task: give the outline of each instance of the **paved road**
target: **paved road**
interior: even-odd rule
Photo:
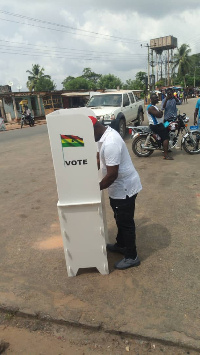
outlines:
[[[126,142],[134,163],[141,177],[143,188],[137,199],[136,210],[137,241],[139,255],[142,262],[139,268],[127,270],[123,272],[114,270],[113,265],[121,256],[108,254],[110,275],[102,276],[94,270],[81,270],[76,278],[67,278],[65,262],[56,207],[57,195],[51,155],[46,126],[14,131],[0,133],[1,165],[0,205],[1,213],[0,258],[0,306],[17,307],[23,312],[34,314],[47,314],[51,317],[93,326],[102,326],[107,329],[172,341],[193,346],[200,349],[199,296],[200,292],[199,275],[200,255],[199,244],[200,191],[199,187],[200,175],[199,163],[200,156],[191,156],[180,150],[174,152],[175,161],[163,161],[161,152],[156,152],[149,158],[136,158],[131,151],[131,139],[127,137]],[[107,195],[105,193],[108,229],[111,240],[115,239],[116,230]],[[196,100],[190,100],[189,104],[179,108],[192,117]]]
[[[12,140],[16,140],[18,142],[19,140],[30,139],[33,137],[40,135],[47,134],[47,128],[46,124],[42,124],[44,125],[40,125],[32,127],[26,127],[23,129],[18,129],[7,131],[0,132],[0,145],[3,144],[8,143],[9,145]]]

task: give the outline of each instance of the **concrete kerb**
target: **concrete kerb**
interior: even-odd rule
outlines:
[[[17,317],[27,319],[38,320],[42,322],[48,322],[52,324],[64,326],[72,326],[78,328],[78,327],[82,329],[87,329],[94,332],[103,332],[112,335],[123,336],[130,339],[134,339],[140,341],[150,342],[154,342],[160,345],[166,345],[189,350],[200,351],[200,346],[197,344],[195,344],[195,339],[193,344],[189,344],[183,341],[177,341],[172,337],[168,336],[168,338],[164,337],[146,336],[145,334],[135,333],[113,329],[111,328],[109,329],[104,326],[103,323],[91,324],[78,321],[74,321],[60,318],[56,318],[38,311],[38,312],[31,311],[25,312],[17,307],[11,307],[4,305],[0,305],[0,312],[6,314],[10,314]]]

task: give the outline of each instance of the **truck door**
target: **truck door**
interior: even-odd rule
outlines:
[[[126,120],[126,124],[130,122],[132,119],[132,110],[131,103],[129,97],[127,93],[124,93],[123,96],[123,104],[122,111],[124,115]]]
[[[131,103],[132,113],[132,120],[135,120],[137,118],[138,110],[138,106],[134,97],[132,93],[127,94],[129,95]]]

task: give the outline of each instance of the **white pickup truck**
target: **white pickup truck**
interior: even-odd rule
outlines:
[[[87,107],[91,108],[94,112],[98,120],[105,126],[109,125],[118,131],[122,138],[124,138],[126,131],[126,127],[132,123],[136,125],[142,125],[144,118],[144,100],[140,100],[134,93],[132,90],[118,90],[120,91],[115,91],[103,93],[95,93],[90,99],[87,104]]]

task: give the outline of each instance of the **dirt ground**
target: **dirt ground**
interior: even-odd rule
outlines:
[[[0,256],[0,307],[16,308],[28,316],[23,318],[11,313],[0,313],[0,342],[3,350],[5,342],[9,344],[4,354],[26,354],[31,355],[48,354],[86,354],[105,354],[122,355],[128,353],[136,355],[157,354],[200,354],[190,349],[200,349],[199,326],[199,265],[200,261],[199,242],[200,193],[199,186],[200,175],[199,164],[199,156],[190,156],[180,149],[173,152],[175,159],[172,163],[163,161],[161,153],[156,151],[149,159],[135,157],[131,150],[131,139],[127,137],[126,142],[132,158],[142,180],[143,190],[138,196],[136,212],[137,244],[142,266],[121,272],[114,270],[113,266],[120,256],[108,254],[110,274],[102,276],[94,269],[80,270],[76,278],[68,278],[67,275],[56,205],[57,201],[57,194],[51,154],[45,125],[41,127],[18,129],[14,132],[1,132],[1,177],[6,183],[0,186],[1,203]],[[107,195],[106,196],[107,221],[110,238],[114,243],[116,231]],[[185,105],[179,108],[192,119],[196,100],[192,99]],[[38,314],[47,315],[56,321],[38,320]],[[171,347],[167,341],[173,341],[179,347]]]
[[[77,327],[65,324],[57,324],[50,322],[37,319],[31,319],[17,316],[10,313],[0,313],[0,354],[31,355],[75,355],[86,355],[97,354],[101,355],[105,354],[120,355],[126,354],[143,355],[149,354],[156,355],[162,354],[173,355],[198,355],[199,352],[189,349],[185,349],[164,344],[152,341],[146,341],[142,339],[134,339],[127,336],[107,333],[102,330],[95,330]]]

